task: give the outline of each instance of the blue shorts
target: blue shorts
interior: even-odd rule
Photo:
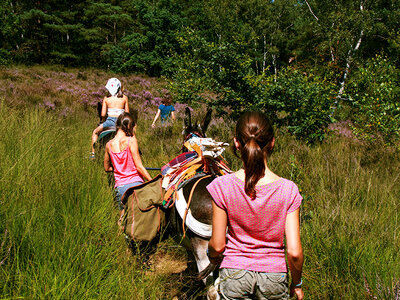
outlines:
[[[102,123],[103,127],[103,129],[111,127],[115,127],[116,125],[117,117],[107,117],[106,121]]]
[[[142,184],[144,182],[134,182],[128,184],[115,187],[115,200],[117,203],[119,210],[123,210],[124,208],[124,206],[121,200],[121,199],[123,195],[127,190],[128,188]]]

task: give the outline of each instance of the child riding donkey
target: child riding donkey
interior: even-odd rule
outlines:
[[[129,112],[128,100],[127,96],[123,94],[123,87],[120,81],[116,78],[110,78],[105,86],[109,93],[108,97],[104,97],[102,104],[101,115],[102,120],[107,119],[103,123],[93,130],[92,137],[92,148],[90,158],[95,158],[95,144],[97,140],[100,133],[107,128],[114,128],[118,117],[124,112]]]

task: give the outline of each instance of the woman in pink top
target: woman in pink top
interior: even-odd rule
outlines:
[[[104,168],[106,172],[114,172],[115,183],[116,199],[120,212],[120,217],[123,216],[124,209],[121,198],[127,189],[133,186],[138,185],[144,182],[143,178],[150,180],[152,179],[150,175],[145,168],[142,163],[138,148],[138,143],[135,134],[135,122],[131,114],[124,112],[118,118],[116,122],[117,133],[114,138],[107,143],[106,146],[104,161]]]
[[[274,147],[275,140],[273,128],[266,116],[258,112],[247,112],[238,121],[234,141],[234,152],[239,151],[244,168],[234,173],[216,178],[207,188],[213,198],[213,228],[212,235],[209,245],[209,256],[211,263],[220,264],[220,281],[219,285],[221,296],[225,299],[289,299],[287,269],[285,258],[285,250],[284,237],[286,237],[286,251],[292,282],[290,286],[290,295],[296,294],[299,299],[303,299],[302,278],[303,253],[300,239],[299,218],[299,209],[302,199],[297,187],[293,182],[280,177],[272,172],[268,167],[267,161]]]

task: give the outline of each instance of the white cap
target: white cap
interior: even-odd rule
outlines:
[[[121,82],[116,78],[113,78],[109,79],[105,87],[109,91],[112,96],[114,96],[118,93],[121,88]]]

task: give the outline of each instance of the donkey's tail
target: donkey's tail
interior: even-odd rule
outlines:
[[[217,266],[218,265],[215,265],[211,263],[209,263],[209,264],[205,269],[200,272],[199,273],[197,277],[197,280],[202,280],[208,276],[208,275],[214,271]]]

